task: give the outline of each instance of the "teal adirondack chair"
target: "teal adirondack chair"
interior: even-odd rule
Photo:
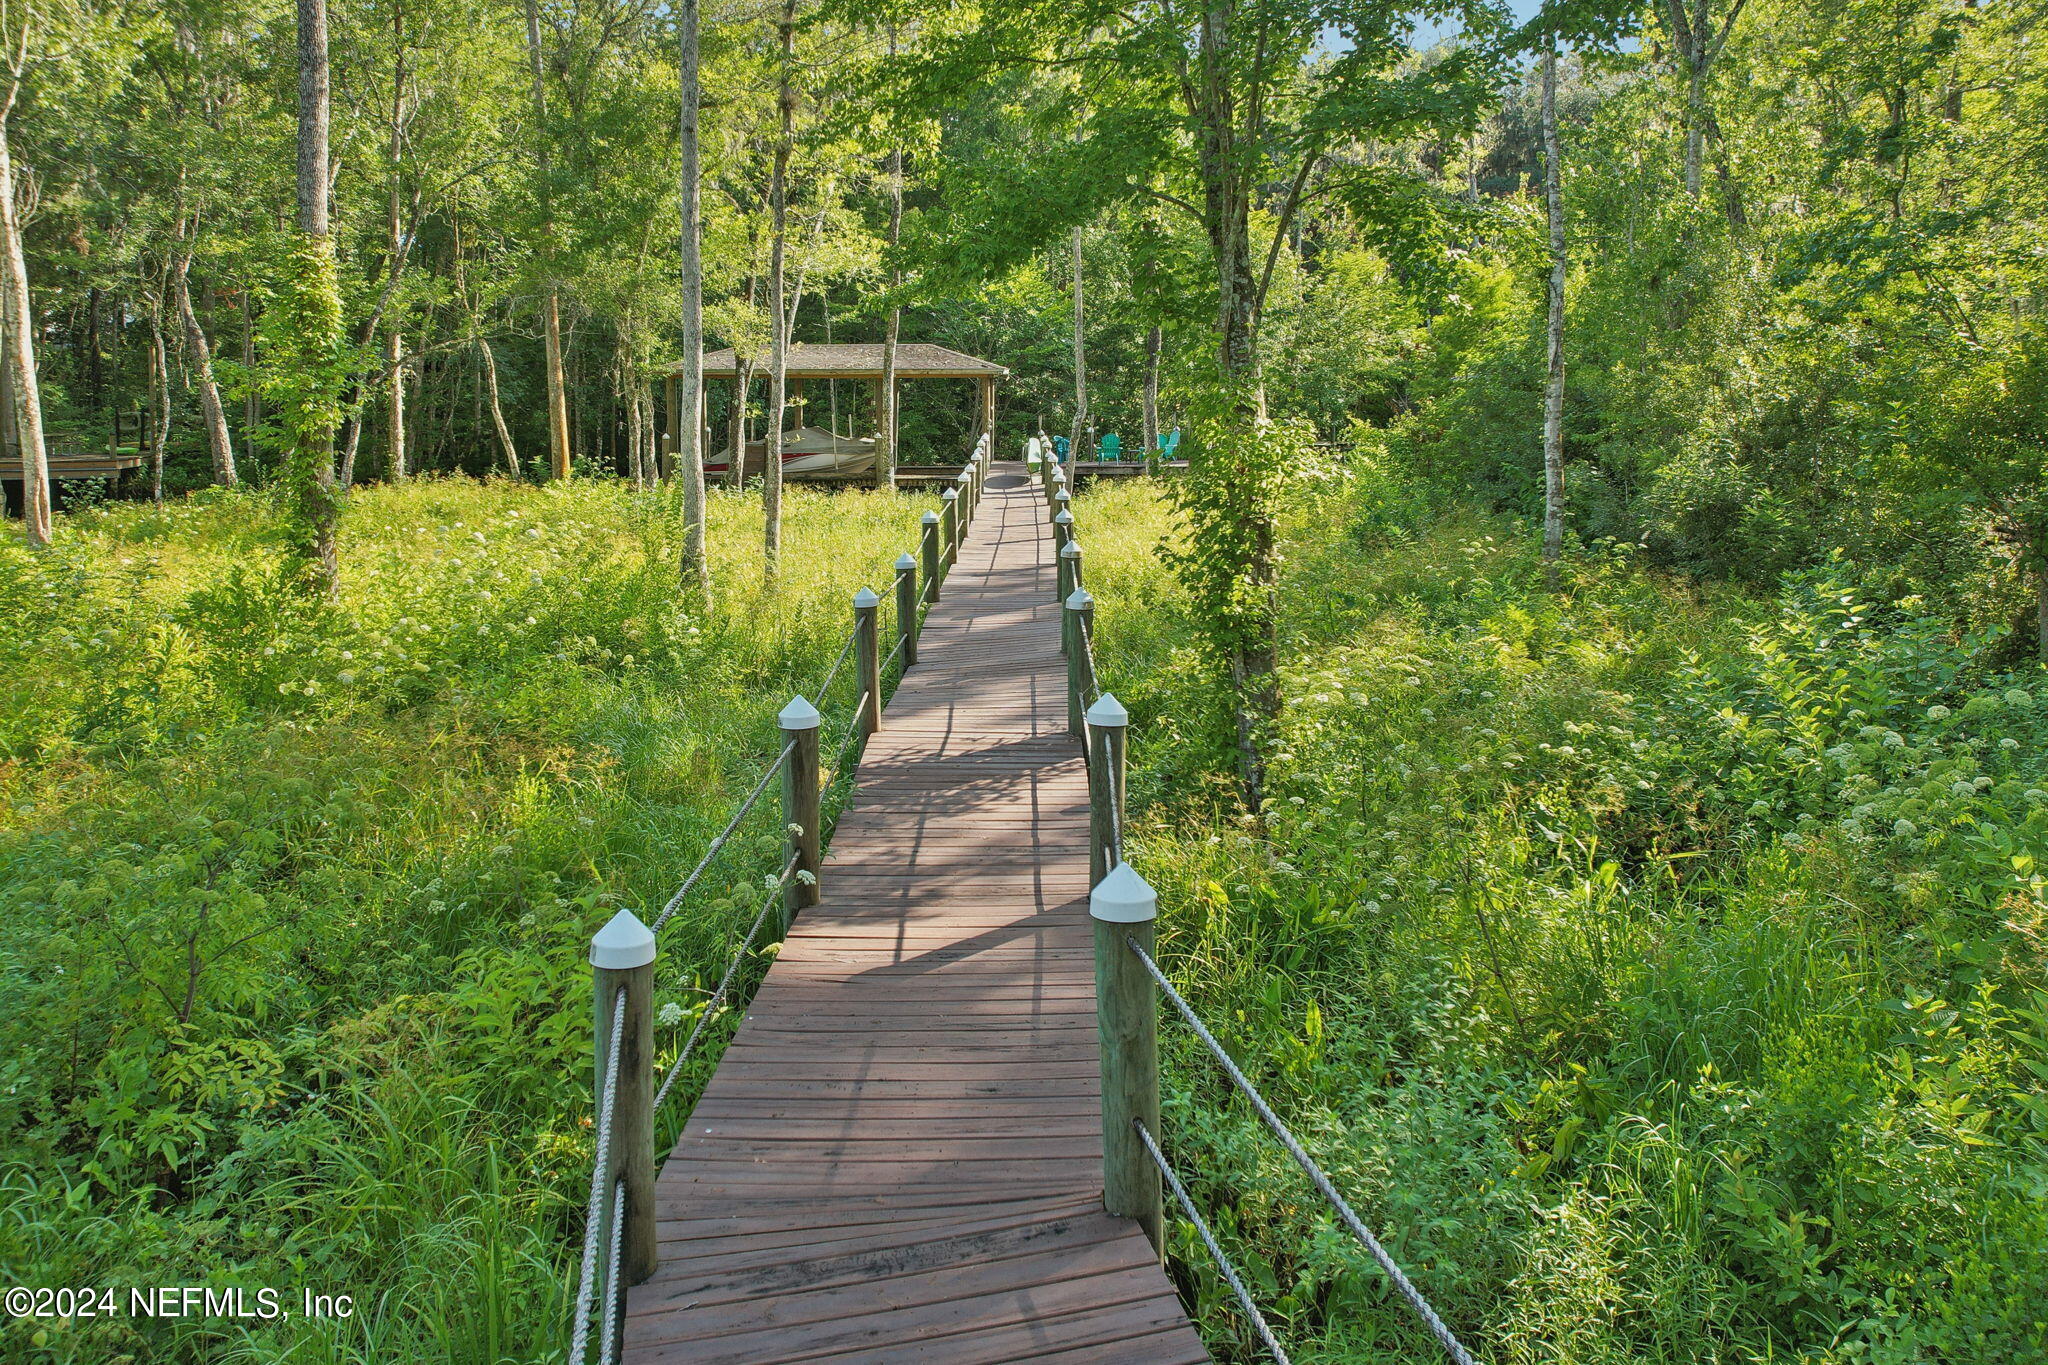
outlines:
[[[1121,459],[1120,437],[1115,433],[1107,433],[1101,437],[1097,452],[1097,461],[1116,461]]]

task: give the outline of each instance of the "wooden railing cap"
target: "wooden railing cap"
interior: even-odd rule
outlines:
[[[1119,863],[1094,887],[1090,897],[1090,914],[1093,919],[1108,923],[1145,923],[1155,919],[1157,912],[1157,895],[1153,888],[1126,863]]]
[[[656,952],[656,940],[650,929],[629,909],[621,909],[591,940],[589,958],[593,966],[609,970],[627,970],[646,966],[653,962]]]

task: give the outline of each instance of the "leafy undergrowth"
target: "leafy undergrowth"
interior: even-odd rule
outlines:
[[[2048,1358],[2048,912],[2039,860],[2048,852],[2048,674],[1992,671],[1990,640],[1955,638],[1911,602],[1868,602],[1841,565],[1788,579],[1776,601],[1712,592],[1646,571],[1629,546],[1597,545],[1568,560],[1560,595],[1547,593],[1526,526],[1413,504],[1369,467],[1298,497],[1283,610],[1285,684],[1263,831],[1230,813],[1228,734],[1173,585],[1148,554],[1171,521],[1150,489],[1109,487],[1082,497],[1106,681],[1133,711],[1134,862],[1162,891],[1162,946],[1187,993],[1466,1342],[1491,1362],[2018,1362]],[[1174,1156],[1299,1360],[1432,1362],[1443,1358],[1194,1043],[1167,1023],[1167,1126]],[[1176,1270],[1220,1359],[1260,1357],[1192,1230],[1175,1227]]]
[[[12,1284],[121,1286],[114,1318],[0,1322],[0,1357],[36,1361],[528,1361],[562,1355],[591,1158],[588,936],[621,905],[651,917],[775,751],[774,713],[793,692],[812,690],[849,629],[849,597],[863,580],[883,589],[925,503],[906,497],[788,490],[782,583],[772,596],[759,587],[759,501],[713,494],[717,610],[694,615],[677,592],[666,503],[610,484],[544,489],[453,480],[357,492],[344,522],[340,600],[314,607],[280,590],[270,508],[259,496],[207,496],[160,510],[121,505],[68,518],[49,554],[0,547],[0,958],[0,1263]],[[662,1048],[674,1050],[758,902],[781,837],[771,798],[664,935]],[[352,1295],[348,1321],[138,1321],[125,1313],[127,1286],[208,1285]],[[669,1138],[688,1095],[665,1114]]]

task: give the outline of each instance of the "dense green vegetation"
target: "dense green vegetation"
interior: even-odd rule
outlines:
[[[1149,553],[1169,518],[1152,490],[1109,488],[1079,502],[1097,567],[1104,679],[1134,713],[1134,862],[1162,889],[1163,947],[1182,986],[1459,1331],[1498,1361],[2022,1361],[2048,1352],[2048,1104],[2047,689],[2037,667],[2008,672],[1988,639],[1958,638],[1917,600],[1876,601],[1836,563],[1790,577],[1774,596],[1705,587],[1649,569],[1636,546],[1606,541],[1571,560],[1562,592],[1548,593],[1527,526],[1438,501],[1393,461],[1333,469],[1293,503],[1282,627],[1284,695],[1265,819],[1237,818],[1226,783],[1227,720],[1189,649],[1185,599]],[[1192,1041],[1175,1030],[1168,1103],[1172,1148],[1303,1360],[1439,1359],[1301,1176]],[[1223,1352],[1241,1344],[1229,1295],[1186,1228],[1181,1275]]]
[[[2048,125],[2044,0],[1227,1],[1120,8],[1083,0],[709,6],[629,0],[22,0],[0,6],[0,460],[130,449],[140,471],[64,484],[0,544],[0,1271],[32,1283],[304,1284],[358,1296],[347,1325],[0,1321],[0,1355],[38,1362],[560,1360],[591,1150],[585,939],[617,906],[656,907],[773,750],[773,710],[823,672],[861,580],[879,587],[923,503],[882,491],[697,490],[657,458],[687,337],[737,349],[753,387],[709,386],[704,446],[805,424],[880,432],[865,386],[813,383],[800,401],[768,377],[791,343],[934,341],[1005,363],[997,450],[1041,428],[1091,444],[1181,427],[1185,473],[1080,496],[1106,679],[1133,712],[1134,861],[1162,890],[1166,962],[1463,1335],[1491,1364],[1992,1365],[2048,1359]],[[1436,1360],[1435,1351],[1200,1054],[1172,1029],[1170,1148],[1301,1361]],[[766,813],[667,941],[663,1047],[688,1025],[776,855]],[[961,392],[906,385],[902,459],[957,459],[977,428]],[[1220,1359],[1257,1357],[1202,1248],[1176,1223],[1173,1268]]]
[[[360,1312],[330,1336],[311,1324],[15,1320],[0,1323],[0,1357],[44,1361],[541,1359],[561,1348],[590,1170],[588,936],[622,904],[651,916],[775,751],[774,713],[794,691],[811,692],[847,633],[849,595],[912,543],[924,499],[793,494],[789,566],[774,603],[734,591],[711,616],[677,608],[664,502],[606,483],[545,490],[458,480],[378,490],[350,507],[340,601],[317,608],[291,589],[265,501],[228,492],[165,507],[117,506],[70,518],[56,550],[0,549],[0,673],[8,693],[0,836],[0,1261],[19,1283],[301,1286],[354,1295]],[[752,914],[782,844],[770,802],[663,936],[661,1048],[673,1052]],[[756,502],[713,497],[719,567],[759,534]],[[825,709],[836,734],[850,704],[842,678]]]

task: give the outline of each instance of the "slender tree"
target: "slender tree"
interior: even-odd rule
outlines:
[[[25,5],[0,28],[0,41],[5,41],[5,91],[0,96],[0,328],[4,328],[5,403],[23,473],[24,520],[31,545],[48,546],[52,535],[52,507],[40,388],[34,340],[34,313],[30,293],[11,140],[13,116],[19,104],[36,32],[36,16]]]
[[[707,494],[703,469],[704,393],[703,370],[703,279],[701,197],[699,0],[679,0],[680,60],[680,267],[682,290],[682,364],[675,390],[678,412],[669,418],[679,437],[673,456],[683,504],[684,533],[680,569],[682,590],[708,611],[712,588],[706,542]]]
[[[898,460],[897,370],[902,310],[896,299],[904,279],[898,254],[900,248],[904,210],[904,165],[901,141],[893,132],[887,165],[889,212],[887,248],[890,265],[889,284],[892,299],[884,333],[882,375],[877,392],[877,456],[874,474],[876,488],[893,488]],[[898,31],[893,19],[887,25],[888,56],[893,59],[899,54]]]
[[[312,588],[331,596],[338,582],[337,539],[340,503],[334,456],[334,434],[339,424],[341,383],[346,372],[338,272],[329,219],[329,56],[325,0],[296,0],[298,76],[296,185],[297,231],[289,252],[288,277],[277,301],[265,314],[268,381],[290,432],[291,448],[284,471],[296,541]]]
[[[781,537],[782,433],[786,400],[787,364],[790,329],[785,297],[788,173],[793,151],[796,94],[794,84],[795,0],[782,0],[777,27],[780,61],[777,91],[778,127],[770,186],[771,241],[770,277],[771,351],[764,479],[764,577],[772,584],[778,575]]]
[[[186,239],[173,275],[174,294],[195,384],[198,388],[215,484],[233,487],[239,482],[231,440],[214,368],[212,347],[192,303],[189,277],[197,230],[196,222],[188,221],[181,234]]]
[[[1561,187],[1562,167],[1557,122],[1557,43],[1554,37],[1546,44],[1541,61],[1540,114],[1549,261],[1546,336],[1546,378],[1543,426],[1544,506],[1543,555],[1549,585],[1557,587],[1557,560],[1562,550],[1565,494],[1563,448],[1565,292],[1568,261]]]
[[[571,441],[562,346],[559,285],[554,257],[555,224],[553,220],[552,163],[538,5],[537,0],[526,0],[526,26],[535,128],[535,153],[543,219],[539,249],[547,279],[542,305],[549,433],[552,476],[558,480],[568,479],[571,469]]]

